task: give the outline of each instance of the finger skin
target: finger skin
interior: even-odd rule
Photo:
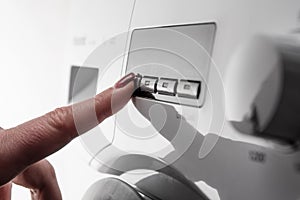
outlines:
[[[3,185],[11,180],[18,174],[32,164],[59,150],[80,134],[88,130],[93,128],[107,118],[120,109],[129,101],[134,89],[134,82],[132,81],[121,88],[110,88],[90,99],[70,106],[59,108],[49,113],[20,125],[14,128],[6,130],[0,132],[0,185]],[[97,120],[88,120],[91,113],[95,113]],[[76,125],[74,119],[74,109],[76,112]],[[116,99],[112,97],[114,96],[123,98]],[[78,124],[82,125],[82,127],[75,126]],[[112,105],[117,108],[112,108]]]
[[[27,188],[31,191],[32,200],[61,200],[62,198],[61,192],[58,185],[55,173],[55,171],[52,165],[46,160],[42,160],[30,166],[13,179],[13,183],[14,183]]]
[[[0,200],[11,200],[11,193],[12,183],[10,182],[4,185],[0,186]],[[0,133],[4,131],[4,130],[1,126],[0,129]]]
[[[10,183],[8,183],[2,186],[0,186],[0,200],[11,200],[11,192],[12,184]]]

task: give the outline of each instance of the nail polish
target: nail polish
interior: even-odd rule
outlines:
[[[128,74],[120,79],[115,85],[116,88],[121,88],[128,84],[130,82],[135,79],[135,74],[133,73],[129,73],[131,74]]]

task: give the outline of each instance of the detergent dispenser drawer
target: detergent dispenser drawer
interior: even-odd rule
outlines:
[[[211,56],[214,40],[216,27],[216,23],[201,23],[197,24],[189,24],[135,29],[132,33],[129,46],[129,51],[127,61],[126,73],[133,72],[141,76],[139,84],[140,88],[135,95],[142,98],[150,98],[159,101],[167,102],[197,107],[201,107],[204,102],[206,90],[206,85],[211,62]]]

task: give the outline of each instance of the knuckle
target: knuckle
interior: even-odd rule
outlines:
[[[45,160],[42,161],[46,171],[49,176],[50,174],[50,178],[56,178],[56,175],[55,170],[51,163],[49,161]]]
[[[21,180],[20,183],[26,183],[27,187],[36,190],[41,190],[48,186],[50,184],[55,180],[56,180],[56,176],[54,167],[50,164],[50,162],[44,159],[32,165],[20,174],[18,176],[19,180]]]
[[[65,107],[60,107],[62,108],[57,108],[53,111],[49,113],[50,117],[49,116],[51,126],[55,128],[61,130],[61,129],[65,129],[67,128],[66,119],[68,116],[69,112],[67,108]]]

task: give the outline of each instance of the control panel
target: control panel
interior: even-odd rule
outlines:
[[[160,101],[189,106],[198,107],[203,106],[207,89],[206,85],[211,62],[211,54],[214,40],[216,25],[213,23],[199,23],[197,24],[189,24],[169,26],[136,29],[132,32],[131,37],[128,56],[127,60],[126,73],[133,72],[140,75],[139,84],[140,88],[134,95],[143,98],[148,98]]]
[[[140,77],[138,81],[139,90],[135,93],[136,96],[145,97],[150,97],[158,99],[162,99],[163,96],[171,96],[177,98],[182,98],[198,100],[201,93],[201,83],[200,81],[192,80],[179,79],[161,77],[143,76],[139,75]],[[175,100],[174,103],[176,103]]]

